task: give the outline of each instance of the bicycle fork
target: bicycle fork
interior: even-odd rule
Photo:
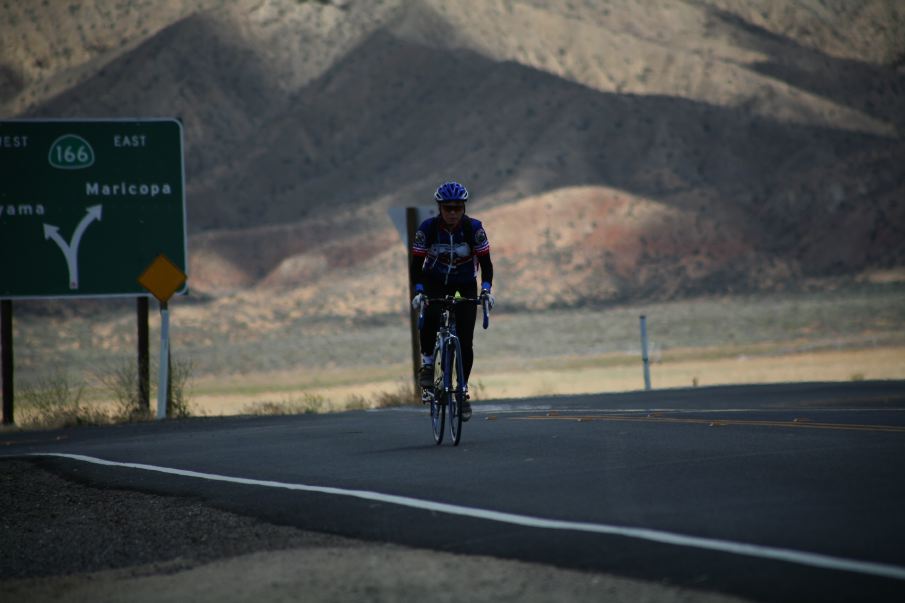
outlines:
[[[439,366],[443,379],[441,383],[445,388],[446,378],[446,367],[444,337],[442,333],[438,333],[436,342],[434,347],[433,354],[434,359],[439,359]],[[427,403],[435,399],[440,392],[437,391],[437,374],[432,374],[433,380],[431,386],[422,389],[422,402]]]
[[[444,388],[446,393],[453,393],[459,396],[463,396],[467,391],[467,385],[464,380],[464,366],[462,358],[460,341],[456,335],[451,335],[446,341],[446,346],[453,345],[455,351],[456,389],[453,389],[453,381],[452,366],[449,366],[450,362],[450,356],[447,352],[443,354],[444,362]]]

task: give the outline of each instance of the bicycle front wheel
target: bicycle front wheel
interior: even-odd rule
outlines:
[[[446,404],[443,404],[442,393],[439,395],[435,394],[431,401],[430,405],[432,429],[436,445],[441,444],[444,436],[444,428],[446,408]]]

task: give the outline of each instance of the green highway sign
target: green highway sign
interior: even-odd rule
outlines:
[[[185,193],[181,123],[172,119],[115,119],[107,120],[0,120],[0,295],[1,299],[128,296],[148,295],[138,279],[158,256],[165,255],[183,272],[187,272]]]

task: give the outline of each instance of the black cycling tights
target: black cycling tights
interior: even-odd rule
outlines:
[[[466,382],[468,382],[474,359],[473,346],[473,339],[477,313],[477,307],[473,304],[459,304],[455,308],[456,331],[459,339],[462,352],[462,359]],[[436,304],[426,307],[424,324],[420,334],[420,343],[422,354],[433,354],[437,331],[439,326],[441,308]],[[468,285],[427,287],[425,294],[430,298],[441,297],[445,295],[454,295],[457,290],[464,297],[473,298],[477,296],[477,282]]]

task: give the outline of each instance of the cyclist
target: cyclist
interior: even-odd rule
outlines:
[[[481,222],[465,214],[465,205],[469,198],[468,190],[458,182],[451,181],[440,184],[435,193],[440,215],[425,220],[416,231],[412,248],[411,278],[415,285],[416,295],[412,303],[417,310],[427,298],[454,295],[457,291],[464,297],[477,297],[477,278],[479,266],[482,281],[481,294],[492,308],[494,301],[491,291],[493,272],[488,238]],[[440,317],[440,307],[425,307],[423,328],[420,333],[422,365],[419,374],[419,383],[423,388],[433,385],[433,350]],[[462,353],[462,359],[466,384],[473,364],[473,338],[477,309],[474,304],[460,304],[455,307],[455,320]],[[467,421],[471,416],[471,406],[467,399],[462,402],[462,420]]]

